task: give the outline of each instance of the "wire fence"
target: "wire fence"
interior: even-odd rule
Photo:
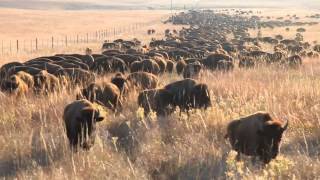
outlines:
[[[151,26],[165,19],[163,17],[160,19],[154,20],[147,22],[136,23],[124,26],[113,27],[109,27],[104,29],[97,30],[92,32],[82,33],[70,35],[60,36],[50,36],[46,38],[40,38],[36,37],[26,40],[19,39],[13,40],[0,40],[0,53],[2,56],[19,54],[22,53],[34,53],[45,50],[52,50],[60,48],[65,48],[74,46],[79,45],[84,45],[92,43],[100,43],[104,41],[111,41],[117,38],[117,36],[125,33],[128,34],[133,33],[140,29],[144,27]]]

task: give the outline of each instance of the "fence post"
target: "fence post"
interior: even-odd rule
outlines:
[[[89,36],[87,32],[87,43],[89,43]]]
[[[38,49],[38,38],[36,38],[36,52]]]
[[[78,45],[79,41],[79,35],[77,33],[77,37],[76,42]]]
[[[65,40],[65,44],[67,48],[68,45],[68,40],[66,35]]]
[[[16,44],[17,52],[19,52],[19,41],[17,39]]]
[[[51,47],[53,50],[54,46],[54,37],[52,35],[51,42]]]
[[[12,50],[11,39],[10,42],[10,54],[12,54]]]

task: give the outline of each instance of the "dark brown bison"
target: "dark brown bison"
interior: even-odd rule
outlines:
[[[152,111],[156,112],[158,114],[156,115],[164,116],[169,114],[172,112],[172,108],[171,104],[173,101],[173,95],[168,91],[164,89],[152,89],[148,90],[145,90],[140,93],[138,97],[138,105],[144,109],[144,111],[145,115],[146,115]]]
[[[241,152],[242,153],[249,156],[256,156],[260,158],[264,163],[269,163],[272,159],[276,158],[279,151],[279,147],[283,132],[288,128],[288,122],[285,124],[277,120],[272,119],[268,113],[263,112],[259,112],[249,116],[233,121],[228,125],[227,129],[227,133],[225,137],[228,138],[233,149],[239,153],[237,157],[239,160]]]
[[[177,106],[179,107],[181,111],[188,111],[189,109],[196,108],[203,108],[205,109],[211,106],[211,100],[208,88],[206,84],[198,84],[195,80],[187,78],[187,79],[182,80],[174,82],[165,86],[164,89],[165,89],[170,92],[173,96],[173,100],[172,102],[173,106]]]
[[[105,74],[115,72],[119,72],[123,73],[128,70],[127,66],[123,60],[119,58],[115,57],[110,57],[104,56],[96,59],[92,67],[92,70],[97,73],[100,74]]]
[[[86,100],[77,100],[66,106],[64,111],[63,118],[65,123],[67,136],[69,140],[70,145],[73,150],[77,150],[79,146],[80,147],[86,150],[88,150],[94,145],[96,133],[95,134],[96,128],[96,122],[100,122],[106,118],[106,112],[103,108],[96,104],[94,104]]]
[[[137,72],[129,74],[127,78],[127,82],[129,83],[129,87],[136,87],[139,89],[145,90],[148,89],[153,89],[157,88],[158,84],[158,77],[153,74],[145,72]]]
[[[15,67],[11,67],[8,71],[7,76],[10,76],[15,74],[19,72],[19,71],[23,71],[31,75],[35,75],[39,73],[41,70],[41,69],[25,66],[13,66]]]
[[[8,73],[9,69],[11,69],[13,67],[19,66],[23,66],[23,64],[19,62],[11,62],[6,64],[5,64],[1,66],[0,71],[0,78],[1,80],[7,78],[9,75],[9,71]]]
[[[93,83],[91,84],[87,87],[81,90],[81,94],[77,95],[77,99],[81,99],[84,98],[90,101],[91,102],[95,102],[108,108],[114,111],[121,110],[122,106],[122,104],[120,98],[121,97],[119,88],[115,85],[113,83],[104,82],[97,84],[98,83]]]

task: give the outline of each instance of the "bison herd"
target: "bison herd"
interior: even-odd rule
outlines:
[[[32,93],[36,95],[43,96],[66,89],[72,92],[77,86],[82,88],[75,97],[75,101],[66,106],[63,117],[65,123],[67,136],[73,149],[81,148],[88,149],[94,145],[96,123],[107,119],[109,113],[118,116],[131,93],[138,92],[137,103],[143,109],[146,115],[153,111],[159,116],[169,116],[179,107],[180,112],[189,112],[193,109],[207,109],[212,105],[208,84],[199,81],[202,72],[220,71],[225,72],[234,70],[238,62],[238,68],[251,68],[259,65],[270,66],[298,67],[302,65],[304,57],[319,58],[320,45],[312,45],[300,39],[284,39],[281,34],[274,37],[251,37],[248,31],[254,29],[308,25],[316,23],[273,20],[263,21],[261,17],[255,16],[241,16],[240,12],[235,15],[220,14],[210,10],[196,11],[182,12],[170,18],[166,23],[185,25],[180,31],[171,33],[170,30],[166,30],[164,39],[160,40],[153,39],[148,45],[144,45],[137,39],[129,40],[118,39],[112,42],[105,42],[102,46],[102,54],[93,54],[88,51],[86,55],[74,54],[60,54],[32,59],[22,63],[13,61],[0,67],[0,91],[20,97]],[[266,163],[277,156],[282,135],[287,128],[288,124],[274,119],[267,113],[261,112],[233,121],[228,125],[226,138],[228,138],[234,150],[249,156],[256,156]],[[118,138],[117,144],[124,146],[128,153],[136,142],[131,129],[125,122],[115,125],[111,125],[108,129],[109,133]],[[162,86],[161,78],[164,73],[170,74],[177,73],[183,79]],[[111,81],[97,81],[97,77],[101,77],[112,74]],[[156,30],[148,30],[148,34],[152,35]],[[264,49],[264,45],[268,45],[269,49]]]

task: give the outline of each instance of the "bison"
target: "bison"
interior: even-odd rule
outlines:
[[[49,92],[54,92],[58,90],[62,84],[61,84],[59,79],[55,76],[51,74],[44,70],[38,74],[33,77],[34,79],[34,92],[37,94],[49,94]]]
[[[73,150],[77,150],[80,147],[88,151],[94,144],[95,139],[96,123],[102,121],[106,118],[106,111],[102,107],[98,105],[82,99],[83,100],[77,100],[66,106],[64,111],[63,118],[65,123],[67,136],[71,147]]]
[[[146,115],[152,111],[156,112],[158,114],[156,115],[164,116],[170,114],[172,111],[171,104],[173,101],[173,95],[168,91],[164,89],[151,89],[149,90],[145,90],[140,93],[138,97],[138,105],[144,109],[144,111],[145,115]]]
[[[97,83],[93,83],[91,84],[87,87],[81,90],[81,94],[77,94],[77,99],[85,98],[91,102],[94,102],[104,106],[114,111],[120,110],[122,106],[120,99],[121,95],[120,96],[120,91],[118,87],[112,83],[104,82],[98,84]]]
[[[148,89],[154,89],[157,87],[158,83],[158,77],[153,74],[145,72],[137,72],[129,74],[127,78],[127,82],[128,82],[130,87],[138,87],[138,88],[143,90]]]
[[[240,153],[250,156],[258,157],[266,164],[276,157],[279,151],[279,147],[283,132],[287,129],[288,125],[288,121],[285,124],[278,120],[272,118],[269,113],[263,112],[258,112],[251,115],[230,122],[227,128],[227,133],[225,137],[228,138],[233,149],[238,152],[237,158],[240,159]]]
[[[18,96],[22,96],[28,93],[29,91],[29,89],[28,84],[23,81],[19,76],[20,75],[11,75],[9,79],[5,80],[2,84],[1,82],[1,91],[7,92],[11,94],[17,95]]]
[[[119,89],[120,91],[120,93],[122,97],[128,93],[129,91],[128,84],[126,79],[122,74],[118,73],[111,79],[111,83],[115,84]]]
[[[181,111],[187,111],[192,108],[203,108],[205,109],[211,106],[211,100],[208,88],[206,84],[198,83],[194,80],[189,78],[186,79],[174,82],[165,86],[164,89],[165,89],[172,94],[173,98],[172,103],[173,106],[177,106],[179,107]]]
[[[184,78],[192,78],[196,79],[199,78],[202,68],[202,64],[201,66],[200,62],[196,61],[196,62],[189,64],[184,68],[183,75]]]

